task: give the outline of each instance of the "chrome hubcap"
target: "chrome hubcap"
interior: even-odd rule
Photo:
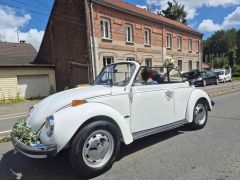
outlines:
[[[204,105],[202,104],[198,104],[195,109],[195,122],[200,125],[204,124],[204,123],[206,119],[206,109]]]
[[[84,162],[90,167],[94,168],[98,168],[103,166],[108,162],[111,157],[113,153],[114,147],[114,143],[113,136],[108,132],[104,130],[100,130],[93,132],[87,139],[84,144],[82,154]]]

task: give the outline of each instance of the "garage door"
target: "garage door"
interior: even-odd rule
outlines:
[[[49,80],[48,75],[26,75],[22,76],[17,76],[18,86],[19,91],[19,95],[24,98],[32,98],[41,97],[45,97],[49,95]]]

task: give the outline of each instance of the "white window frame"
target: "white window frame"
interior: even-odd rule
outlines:
[[[167,33],[166,38],[166,47],[169,49],[171,49],[172,45],[172,35],[169,33]]]
[[[178,36],[177,39],[177,44],[178,50],[182,50],[182,36]]]
[[[146,45],[150,45],[151,41],[151,39],[149,38],[151,38],[150,34],[150,30],[146,28],[144,28],[144,44]]]
[[[145,66],[150,67],[152,67],[152,59],[150,58],[146,58],[145,61]]]
[[[133,26],[130,24],[125,24],[125,32],[126,42],[128,42],[132,43],[133,41]]]
[[[200,61],[196,61],[196,69],[200,70]]]
[[[192,39],[188,39],[188,48],[189,52],[192,52]]]
[[[103,59],[103,67],[104,67],[110,64],[114,63],[114,57],[108,56],[104,56]],[[108,62],[109,58],[111,62],[109,64]]]
[[[101,26],[101,34],[102,38],[107,39],[111,39],[111,24],[110,20],[105,18],[101,18],[100,24]]]
[[[188,71],[192,71],[193,70],[192,67],[193,63],[192,60],[189,60],[188,63]],[[191,64],[191,68],[190,69],[190,64]],[[191,62],[191,63],[190,63],[190,62]]]
[[[128,57],[127,56],[126,61],[135,61],[135,58],[133,57]]]
[[[200,42],[198,41],[196,41],[196,52],[199,53],[200,46]]]
[[[179,71],[182,71],[182,62],[183,64],[182,60],[178,60],[178,67]],[[179,66],[179,65],[181,61],[181,66]],[[181,67],[181,68],[180,69],[180,67]]]

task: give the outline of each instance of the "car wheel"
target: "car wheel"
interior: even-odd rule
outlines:
[[[196,129],[200,129],[204,127],[206,125],[208,117],[208,113],[207,109],[206,104],[204,101],[200,100],[196,103],[196,104],[194,108],[193,115],[193,120],[191,124],[190,123],[191,128]]]
[[[216,83],[214,84],[219,85],[219,79],[216,79]]]
[[[77,174],[78,173],[81,177],[90,178],[95,177],[103,173],[109,169],[114,163],[119,151],[120,147],[120,141],[119,132],[118,128],[111,123],[106,121],[96,121],[87,125],[80,130],[75,136],[71,142],[69,152],[70,163]]]
[[[206,80],[203,80],[203,84],[202,82],[203,86],[204,87],[207,85]]]

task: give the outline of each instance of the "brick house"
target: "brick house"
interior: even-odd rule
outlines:
[[[194,69],[201,69],[202,61],[202,34],[196,31],[190,27],[179,22],[174,21],[159,15],[148,12],[148,11],[127,3],[121,0],[84,0],[80,1],[76,0],[69,1],[65,0],[55,0],[55,1],[39,53],[38,57],[56,65],[56,81],[58,90],[62,89],[66,86],[73,86],[91,82],[96,76],[101,71],[102,67],[110,63],[129,60],[135,60],[147,66],[159,66],[163,64],[167,56],[173,56],[180,70],[184,72]]]

